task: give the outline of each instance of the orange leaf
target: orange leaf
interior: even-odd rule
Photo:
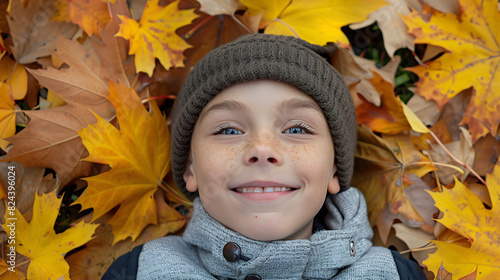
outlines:
[[[90,155],[83,160],[111,165],[112,170],[95,176],[84,179],[89,183],[87,188],[75,203],[81,203],[83,209],[94,208],[93,221],[102,216],[119,204],[121,206],[109,222],[113,227],[114,242],[131,237],[134,241],[148,224],[157,224],[158,220],[154,194],[169,170],[170,162],[170,138],[166,121],[154,101],[151,105],[152,113],[147,112],[137,95],[134,91],[119,84],[110,84],[110,94],[108,98],[115,108],[120,130],[115,127],[105,120],[96,115],[98,122],[79,131],[82,140]]]
[[[435,201],[435,205],[443,212],[443,217],[437,221],[451,230],[467,238],[471,243],[470,247],[465,247],[444,241],[432,241],[437,247],[437,251],[429,256],[423,263],[436,274],[441,263],[446,270],[453,274],[453,279],[458,279],[477,271],[477,275],[485,279],[500,279],[500,269],[498,265],[500,261],[500,233],[498,229],[500,225],[500,165],[496,165],[492,174],[487,174],[486,180],[492,203],[491,209],[487,209],[477,197],[459,181],[455,180],[455,186],[451,189],[445,189],[440,193],[430,192]]]
[[[417,66],[409,69],[421,77],[417,83],[417,93],[429,99],[435,100],[440,108],[461,91],[472,86],[476,90],[461,122],[468,125],[474,141],[488,133],[495,135],[500,121],[500,99],[498,95],[500,88],[500,71],[498,71],[500,63],[500,14],[497,1],[493,0],[459,0],[462,12],[460,17],[453,14],[445,14],[424,5],[424,15],[431,17],[428,22],[421,18],[416,11],[408,16],[402,16],[411,33],[416,37],[415,43],[439,45],[449,51],[437,59],[429,62],[424,66]]]
[[[370,80],[380,94],[381,96],[381,107],[376,106],[368,102],[363,98],[363,103],[356,107],[357,118],[358,124],[364,124],[371,128],[374,131],[383,133],[394,134],[405,131],[410,130],[411,128],[405,117],[399,98],[395,96],[393,86],[388,82],[382,79],[382,77],[376,72],[372,71],[374,78]]]
[[[130,41],[130,47],[129,54],[135,54],[135,61],[137,72],[146,72],[151,78],[155,65],[155,58],[158,58],[160,62],[167,70],[172,67],[182,67],[184,58],[183,51],[191,46],[174,32],[179,28],[188,24],[199,16],[194,13],[194,9],[184,10],[179,10],[178,6],[179,0],[171,3],[164,7],[160,7],[157,0],[147,1],[140,23],[134,20],[124,16],[118,15],[121,20],[120,29],[116,36],[120,36]]]
[[[68,16],[70,21],[78,25],[91,37],[94,33],[98,35],[100,30],[104,28],[111,18],[110,17],[108,9],[108,5],[106,1],[98,0],[72,0],[68,2],[67,6],[67,10]]]

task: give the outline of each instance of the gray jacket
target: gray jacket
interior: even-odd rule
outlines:
[[[309,239],[264,242],[250,239],[221,225],[206,212],[198,198],[194,202],[194,213],[182,237],[176,236],[169,236],[145,243],[139,256],[137,279],[236,279],[240,280],[261,279],[400,279],[391,251],[385,248],[372,246],[371,239],[373,235],[367,216],[366,202],[360,191],[354,188],[350,188],[342,193],[328,196],[325,202],[326,214],[322,222],[326,229],[316,231]],[[233,254],[229,256],[224,251],[225,246],[230,249]]]

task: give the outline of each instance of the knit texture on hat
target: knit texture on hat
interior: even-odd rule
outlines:
[[[172,112],[172,160],[173,176],[176,184],[185,192],[185,183],[183,179],[183,174],[189,154],[191,138],[195,124],[204,106],[219,93],[232,85],[255,80],[273,80],[290,84],[313,98],[323,111],[329,126],[334,143],[335,159],[338,169],[339,182],[342,191],[349,187],[353,169],[357,129],[355,109],[350,93],[341,76],[327,61],[328,53],[326,49],[293,37],[264,34],[248,34],[213,50],[200,60],[188,75],[174,105]]]

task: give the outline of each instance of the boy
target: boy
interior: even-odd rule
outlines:
[[[149,242],[118,259],[108,270],[103,279],[174,279],[407,279],[426,278],[416,264],[387,249],[372,246],[371,239],[373,234],[368,221],[365,200],[359,190],[348,187],[352,175],[356,135],[356,114],[350,94],[339,74],[325,59],[328,55],[323,48],[292,37],[261,34],[249,34],[210,52],[190,72],[174,106],[172,114],[172,153],[173,175],[178,186],[190,192],[198,192],[199,198],[195,198],[193,215],[182,237],[170,236]]]

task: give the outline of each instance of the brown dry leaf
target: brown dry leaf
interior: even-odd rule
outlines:
[[[358,124],[362,124],[366,125],[376,132],[391,134],[396,134],[401,132],[410,130],[411,128],[405,116],[398,97],[395,95],[393,87],[390,83],[382,79],[382,77],[375,72],[373,72],[374,79],[369,80],[373,85],[381,97],[381,107],[376,106],[363,99],[363,103],[356,107],[357,119]]]
[[[369,102],[379,107],[381,103],[381,99],[376,89],[369,80],[374,78],[372,71],[377,73],[385,80],[394,85],[394,77],[398,66],[400,62],[400,57],[398,56],[394,57],[388,64],[381,68],[376,67],[373,61],[356,56],[353,52],[344,48],[340,48],[332,55],[332,64],[343,76],[357,78],[361,80],[357,87],[357,91]]]
[[[97,220],[102,224],[96,231],[96,237],[86,244],[84,248],[68,257],[67,260],[70,265],[70,275],[73,280],[84,279],[100,279],[112,263],[120,256],[130,251],[137,246],[152,240],[160,238],[168,234],[176,232],[186,224],[187,218],[183,216],[176,211],[172,211],[170,206],[166,204],[163,198],[163,191],[159,191],[155,193],[155,200],[159,217],[158,225],[148,225],[141,233],[135,241],[129,239],[120,241],[113,245],[113,240],[112,227],[107,222],[111,217],[110,213]],[[121,279],[125,279],[126,275],[117,275]]]
[[[473,168],[479,175],[484,176],[488,173],[491,173],[495,164],[500,156],[500,139],[496,139],[492,135],[488,135],[481,138],[474,143],[473,147],[476,153],[474,160]]]
[[[55,47],[55,43],[58,36],[62,36],[66,38],[71,38],[76,32],[78,27],[70,23],[58,22],[53,22],[50,20],[56,9],[53,0],[46,1],[44,0],[30,0],[25,8],[20,1],[11,1],[10,13],[7,19],[10,29],[10,34],[13,40],[12,52],[18,63],[25,64],[34,62],[40,57],[49,56]]]
[[[106,118],[113,116],[114,112],[112,105],[107,100],[108,88],[100,62],[89,50],[79,44],[77,41],[69,40],[59,37],[57,41],[57,49],[52,53],[67,64],[69,68],[58,69],[52,68],[33,70],[28,71],[39,80],[40,84],[46,87],[62,98],[67,103],[74,106],[79,106],[91,109],[95,113]]]
[[[57,50],[53,53],[64,61],[70,67],[59,70],[53,68],[34,70],[29,70],[42,84],[62,98],[69,105],[46,110],[25,112],[31,119],[26,128],[9,140],[13,145],[8,154],[3,160],[13,160],[21,162],[26,166],[42,166],[51,168],[55,170],[63,185],[67,184],[71,179],[83,176],[90,176],[92,164],[79,161],[86,150],[76,132],[88,124],[96,121],[90,110],[103,117],[109,118],[114,115],[114,109],[106,98],[108,88],[104,80],[99,60],[86,49],[74,41],[67,40],[60,37],[57,44]]]
[[[90,123],[95,122],[95,118],[88,109],[69,105],[41,111],[27,111],[30,120],[26,128],[14,136],[7,139],[13,145],[7,154],[1,161],[17,161],[23,163],[24,167],[37,166],[43,166],[55,170],[57,175],[63,186],[70,182],[74,178],[92,175],[92,164],[80,161],[80,159],[85,153],[85,148],[76,132]]]
[[[196,0],[201,4],[200,11],[213,16],[223,14],[229,15],[233,15],[238,9],[242,7],[242,5],[239,0]]]
[[[409,136],[401,135],[391,136],[385,135],[383,139],[377,136],[365,126],[358,126],[358,142],[355,158],[355,171],[351,184],[362,191],[367,201],[370,222],[372,226],[377,225],[381,237],[384,243],[392,225],[393,218],[396,216],[406,223],[412,226],[420,226],[423,230],[432,231],[432,226],[427,224],[418,212],[409,202],[405,192],[409,182],[408,178],[409,174],[414,174],[420,177],[435,169],[431,163],[419,152],[413,147]]]
[[[441,112],[437,110],[437,104],[433,101],[426,100],[426,99],[419,95],[413,95],[407,103],[408,107],[415,113],[424,124],[428,126],[432,126],[436,124],[440,117],[441,116]]]
[[[381,30],[384,42],[384,46],[389,56],[393,56],[396,50],[403,48],[407,48],[413,51],[414,49],[413,37],[407,32],[407,28],[404,22],[398,14],[406,15],[410,13],[410,10],[406,1],[402,0],[385,0],[391,4],[387,5],[369,14],[367,20],[360,23],[350,25],[350,28],[357,29],[368,26],[376,22]]]
[[[441,183],[446,185],[450,184],[454,181],[454,177],[459,177],[463,181],[469,175],[469,170],[464,167],[457,164],[444,150],[439,144],[431,144],[431,150],[426,151],[426,154],[436,163],[443,163],[455,166],[463,170],[463,174],[454,169],[447,167],[440,167],[436,172],[438,178]],[[459,140],[444,144],[445,147],[457,158],[471,167],[474,163],[475,151],[472,145],[472,140],[469,132],[465,128],[459,127],[462,132]]]
[[[133,59],[133,56],[129,56],[127,47],[128,45],[127,41],[121,37],[115,36],[119,29],[119,20],[117,14],[122,15],[129,16],[126,0],[117,0],[114,4],[110,5],[110,11],[112,15],[112,19],[110,21],[99,33],[99,39],[96,35],[90,38],[93,48],[100,60],[101,66],[101,75],[105,78],[116,83],[121,83],[130,88],[134,88],[136,86],[138,77]]]
[[[400,223],[392,225],[396,232],[396,236],[407,244],[413,256],[418,262],[422,266],[422,261],[427,258],[429,254],[435,251],[434,247],[430,241],[435,239],[435,235],[427,233],[417,228],[412,228]],[[425,250],[420,250],[424,248],[429,248]]]

